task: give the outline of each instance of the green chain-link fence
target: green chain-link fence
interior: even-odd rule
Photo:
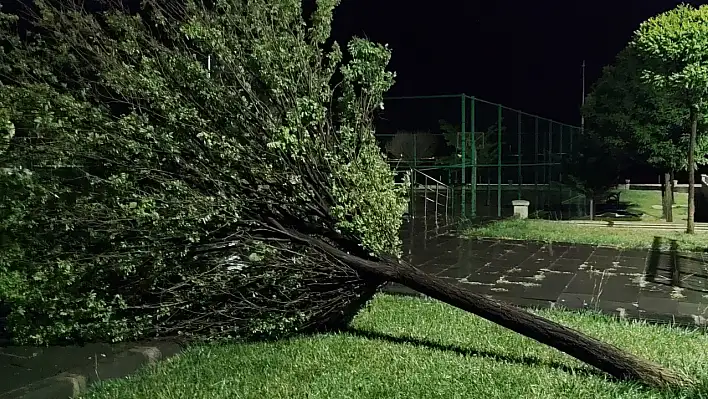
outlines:
[[[559,183],[563,180],[561,164],[562,158],[573,152],[573,142],[580,133],[580,128],[561,123],[465,95],[442,95],[438,96],[399,97],[386,98],[377,128],[377,138],[392,164],[400,170],[417,170],[429,180],[448,186],[454,193],[451,204],[456,214],[468,217],[496,217],[509,216],[512,212],[512,201],[518,199],[531,201],[530,210],[540,217],[563,218],[584,216],[588,200],[570,187]]]

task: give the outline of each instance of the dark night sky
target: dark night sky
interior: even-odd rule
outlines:
[[[519,110],[576,126],[580,124],[579,108],[582,97],[581,63],[586,60],[586,89],[601,75],[602,67],[613,62],[614,57],[628,42],[640,23],[648,18],[679,5],[679,1],[659,0],[531,1],[513,0],[439,0],[431,2],[417,2],[398,0],[343,0],[335,13],[334,36],[343,46],[351,36],[365,37],[377,42],[389,44],[394,52],[390,68],[397,73],[397,82],[388,95],[402,96],[463,93]],[[11,9],[23,0],[0,0]],[[689,4],[700,5],[708,1],[690,0]],[[437,125],[437,119],[431,111],[430,119]],[[449,120],[449,114],[440,116]]]
[[[344,0],[335,13],[334,36],[342,44],[353,35],[362,36],[381,43],[388,43],[394,52],[390,68],[398,73],[397,82],[389,94],[397,96],[464,93],[569,124],[579,125],[579,107],[582,97],[581,63],[585,58],[587,89],[599,77],[603,66],[613,62],[614,57],[628,42],[640,23],[650,17],[674,7],[681,2],[662,0],[529,1],[513,0],[476,1],[440,0],[429,2],[415,2],[399,0]],[[694,1],[688,2],[697,6],[707,1]]]

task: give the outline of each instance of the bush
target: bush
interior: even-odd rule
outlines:
[[[369,279],[314,249],[287,240],[273,226],[279,224],[321,237],[351,253],[398,257],[401,216],[406,201],[373,138],[371,114],[393,82],[393,73],[385,71],[391,53],[384,47],[354,37],[348,44],[348,63],[336,43],[327,48],[335,0],[320,0],[313,14],[303,17],[300,1],[286,0],[187,2],[157,1],[137,11],[106,3],[100,12],[89,12],[74,4],[39,0],[29,32],[18,32],[17,17],[1,13],[0,126],[15,126],[0,158],[0,300],[11,304],[10,329],[16,343],[41,344],[102,340],[117,341],[178,334],[198,339],[279,337],[298,332],[342,326],[373,293],[379,282]]]

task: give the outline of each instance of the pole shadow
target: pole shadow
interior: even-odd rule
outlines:
[[[620,381],[597,369],[583,366],[575,367],[553,361],[544,361],[535,357],[529,356],[512,356],[486,351],[469,348],[464,348],[454,345],[441,344],[424,339],[409,337],[394,336],[389,334],[364,330],[356,328],[349,328],[346,332],[354,336],[369,339],[390,342],[396,344],[405,344],[428,348],[439,351],[448,351],[465,356],[490,358],[496,361],[514,363],[527,366],[540,367],[546,367],[571,374],[584,376],[586,377],[597,376],[609,379],[616,382]]]
[[[652,247],[650,251],[647,267],[645,274],[645,279],[650,282],[657,284],[682,288],[681,285],[681,275],[678,252],[678,244],[676,240],[672,239],[670,240],[668,253],[661,250],[662,238],[657,236],[655,236],[653,240]],[[663,281],[657,281],[662,256],[668,256],[668,271],[670,275],[670,284]]]
[[[677,240],[671,239],[669,242],[669,252],[661,251],[661,247],[662,241],[661,237],[655,237],[650,252],[647,267],[645,273],[645,277],[646,281],[659,285],[674,287],[700,292],[708,292],[707,290],[693,286],[687,286],[682,279],[683,269],[689,267],[681,265],[684,262],[697,262],[704,263],[702,259],[698,259],[679,252]],[[659,270],[664,268],[668,272],[667,281],[664,279],[658,280]],[[708,279],[708,275],[700,273],[691,273],[686,277],[692,277]],[[666,259],[668,264],[663,268],[661,262],[662,258]]]
[[[652,243],[652,246],[649,252],[649,256],[646,270],[645,271],[645,278],[647,281],[655,283],[658,271],[659,264],[662,253],[661,252],[661,237],[655,236]]]
[[[672,239],[670,241],[670,252],[669,250],[670,268],[672,285],[675,287],[683,288],[681,280],[681,272],[678,257],[678,244],[676,240]]]

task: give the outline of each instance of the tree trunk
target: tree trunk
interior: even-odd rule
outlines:
[[[664,173],[662,204],[664,217],[667,222],[673,222],[672,201],[672,192],[671,194],[672,186],[671,176],[670,172]]]
[[[675,171],[671,170],[670,174],[671,196],[671,206],[675,205],[675,193],[677,188],[675,184]]]
[[[691,128],[689,145],[688,164],[689,181],[688,194],[688,206],[687,229],[687,234],[693,234],[695,230],[695,152],[697,132],[698,113],[696,107],[691,107]]]
[[[661,211],[662,209],[661,219],[667,220],[667,194],[668,190],[667,186],[668,182],[666,175],[666,173],[661,173],[659,176],[659,180],[661,195]]]
[[[444,279],[425,273],[405,261],[391,260],[379,262],[365,259],[343,252],[323,241],[283,227],[271,220],[272,224],[281,232],[299,241],[304,242],[345,263],[363,275],[399,283],[428,296],[477,315],[511,330],[557,349],[599,369],[616,378],[636,381],[649,386],[662,388],[684,386],[694,382],[687,376],[681,375],[652,362],[646,361],[611,345],[602,342],[558,323],[540,317],[514,306],[474,293]]]

